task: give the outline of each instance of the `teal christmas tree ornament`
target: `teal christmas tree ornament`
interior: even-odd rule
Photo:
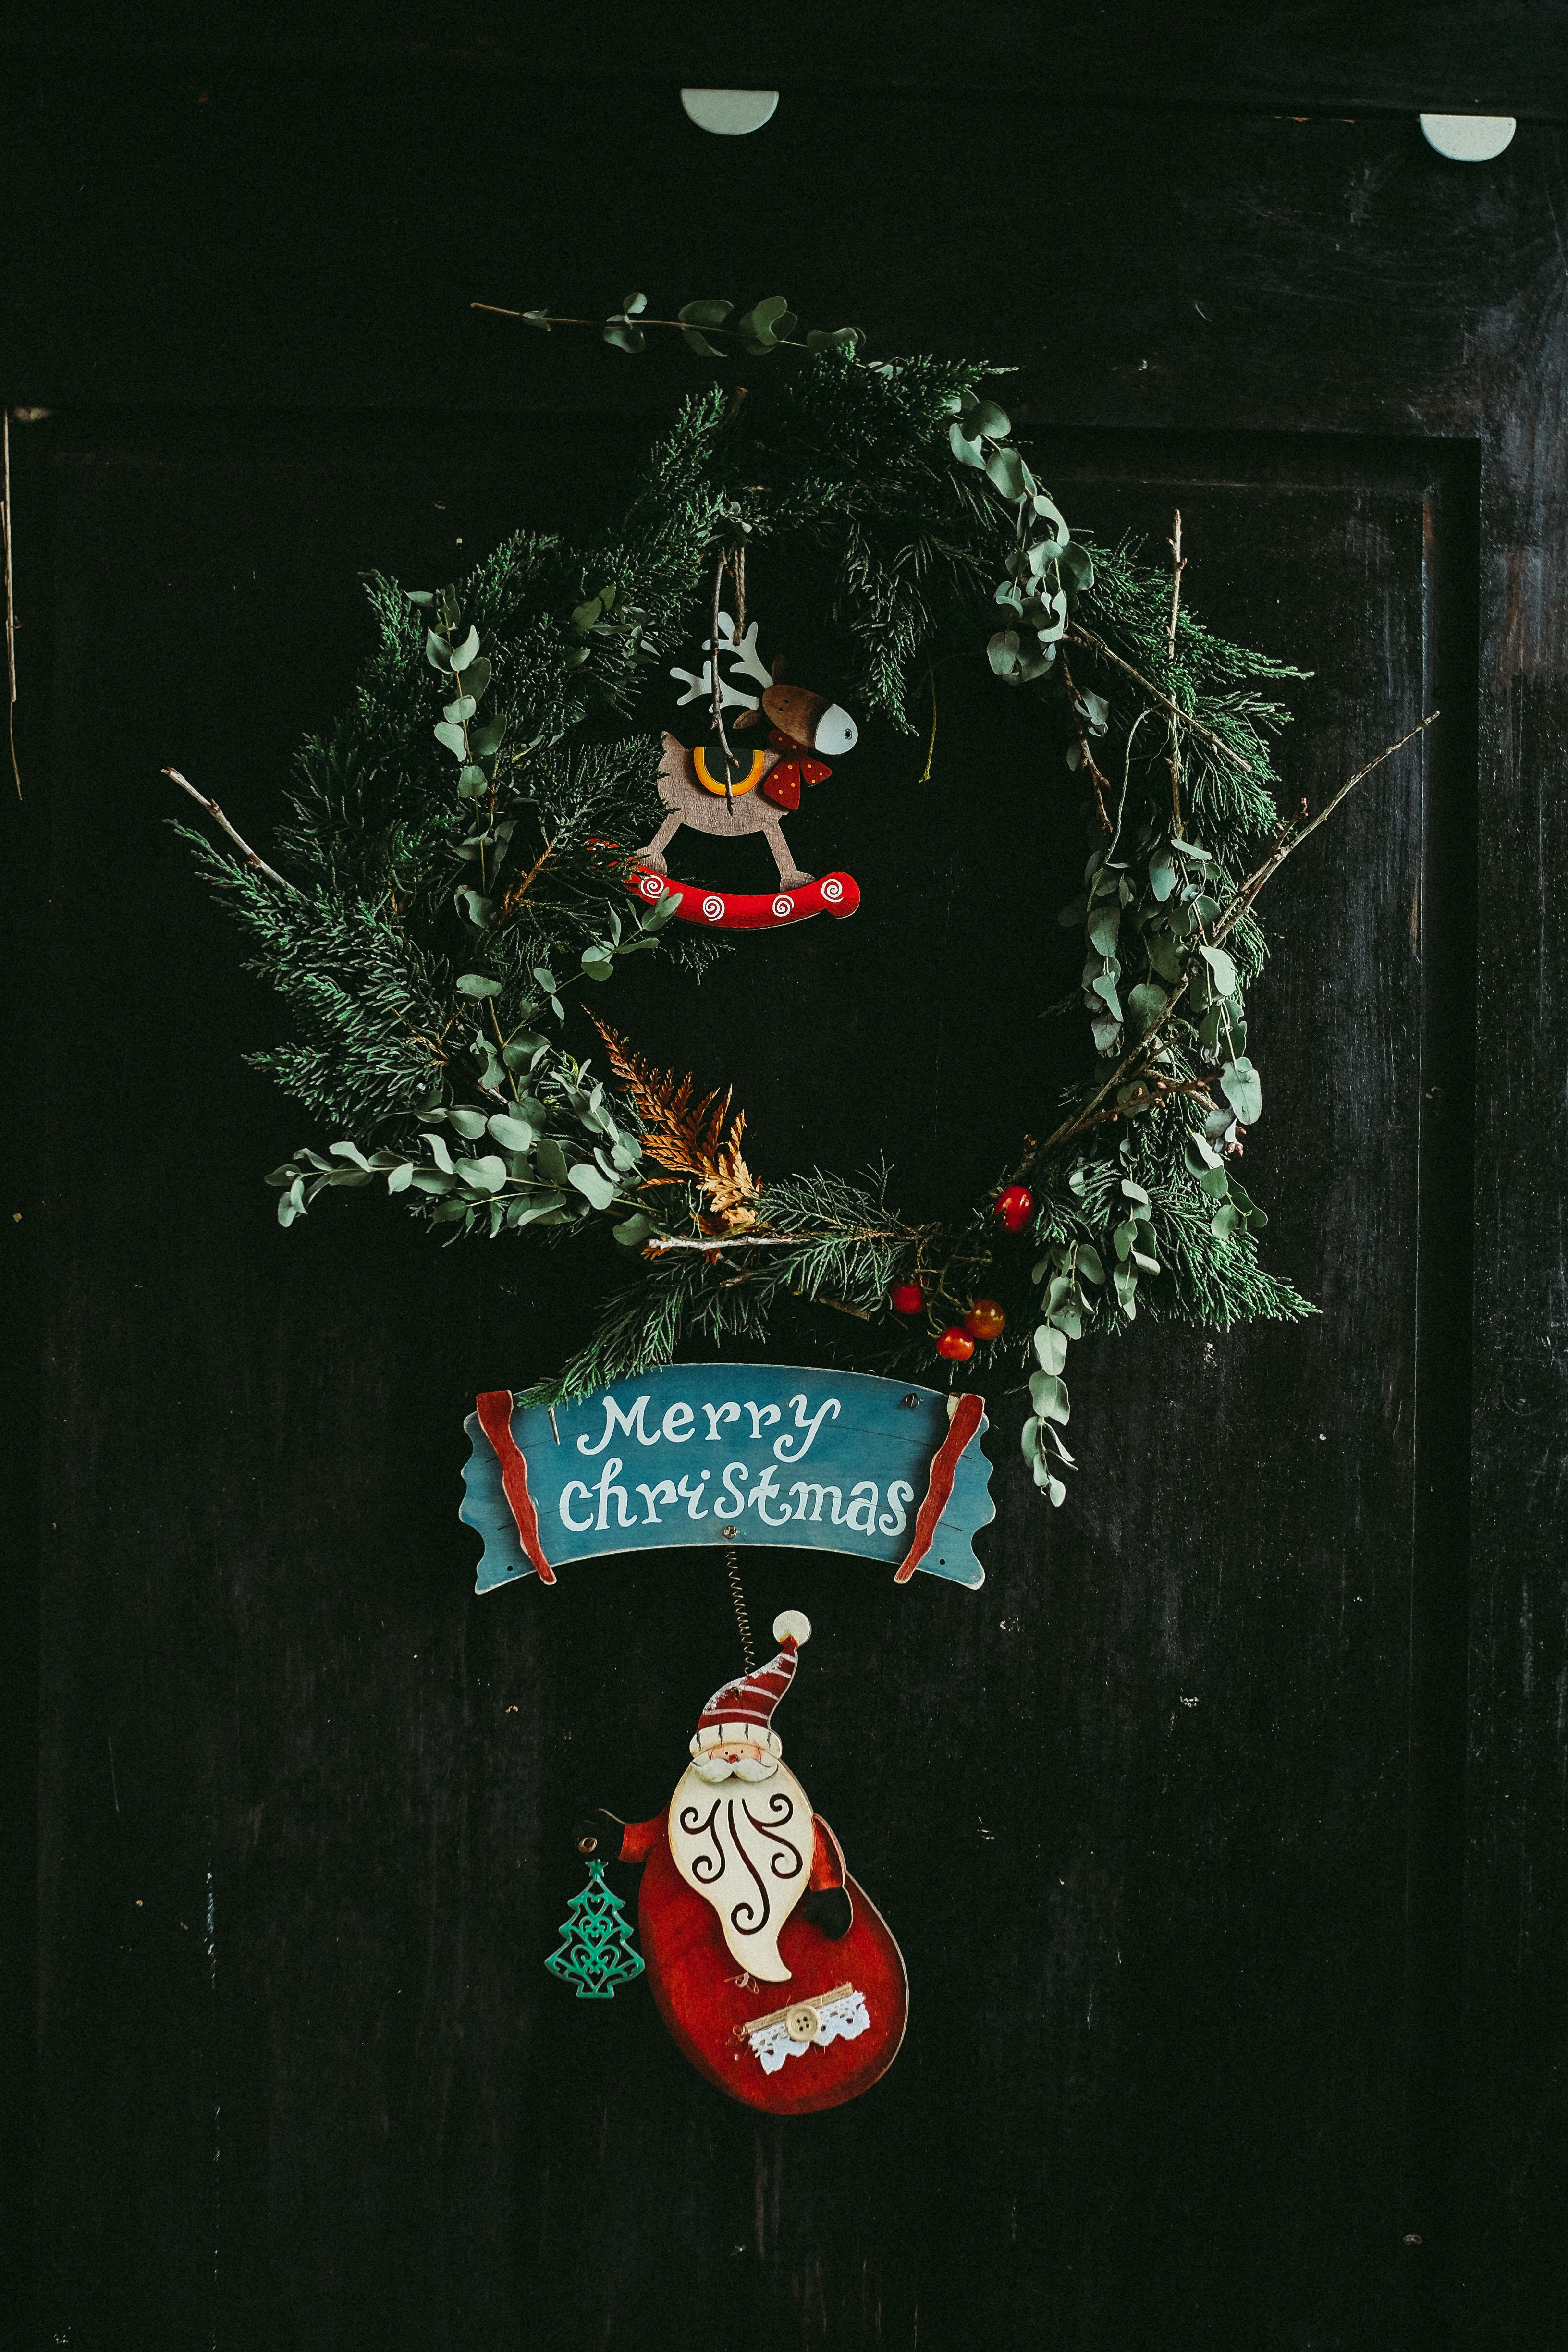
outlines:
[[[612,2000],[617,1983],[634,1980],[644,1970],[645,1961],[634,1948],[622,1901],[605,1883],[602,1862],[590,1856],[586,1886],[570,1901],[568,1917],[562,1925],[563,1942],[544,1961],[551,1973],[574,1986],[579,2000]]]

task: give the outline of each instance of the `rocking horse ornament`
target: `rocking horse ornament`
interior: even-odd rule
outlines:
[[[826,782],[833,771],[816,752],[841,755],[855,748],[858,730],[849,713],[816,692],[783,683],[781,662],[766,667],[758,653],[756,622],[740,636],[730,614],[717,614],[717,636],[703,641],[709,658],[699,673],[674,667],[670,675],[687,686],[676,707],[707,700],[715,715],[712,740],[689,749],[667,730],[657,790],[668,814],[648,845],[635,853],[638,870],[632,887],[651,903],[675,890],[679,895],[679,918],[719,929],[778,928],[824,911],[842,917],[853,913],[860,901],[858,884],[845,872],[816,878],[800,869],[784,839],[783,818],[799,806],[803,786]],[[714,890],[670,877],[663,853],[682,828],[723,837],[763,833],[775,860],[780,887],[775,893],[756,895]],[[768,749],[748,752],[729,743],[722,727],[722,711],[736,709],[735,733],[769,719]],[[719,674],[721,657],[731,664],[728,677]],[[762,690],[749,694],[739,681],[744,679]]]

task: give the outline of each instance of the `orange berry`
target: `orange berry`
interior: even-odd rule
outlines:
[[[998,1337],[1005,1326],[1006,1318],[1004,1309],[995,1300],[982,1298],[974,1302],[964,1317],[964,1327],[978,1339],[989,1341]]]

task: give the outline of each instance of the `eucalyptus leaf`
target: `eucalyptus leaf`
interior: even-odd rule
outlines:
[[[1222,1089],[1238,1121],[1247,1126],[1256,1125],[1261,1115],[1262,1098],[1260,1076],[1247,1056],[1237,1056],[1222,1066],[1220,1080]]]
[[[569,1166],[563,1148],[555,1139],[547,1136],[542,1139],[537,1148],[535,1160],[541,1173],[550,1184],[559,1189],[568,1184]]]
[[[488,1120],[488,1129],[492,1138],[507,1150],[520,1153],[528,1151],[539,1140],[539,1130],[530,1122],[507,1114],[494,1114]]]
[[[1024,462],[1016,449],[1008,447],[994,450],[986,460],[985,469],[990,478],[1004,498],[1015,503],[1024,498],[1026,486]]]
[[[1152,982],[1143,982],[1132,988],[1128,996],[1128,1016],[1136,1034],[1140,1036],[1147,1034],[1165,1011],[1169,999],[1164,989]]]
[[[514,1200],[507,1207],[507,1223],[513,1227],[520,1227],[531,1223],[557,1221],[563,1196],[561,1192],[553,1191],[538,1193],[529,1198]]]
[[[606,1210],[616,1197],[616,1186],[596,1167],[585,1161],[569,1169],[569,1181],[583,1193],[593,1208]]]
[[[1089,917],[1086,934],[1093,947],[1102,955],[1110,956],[1116,949],[1121,924],[1121,910],[1119,901],[1114,898],[1108,900],[1098,900]]]
[[[1208,969],[1215,992],[1221,998],[1227,999],[1234,994],[1237,983],[1237,974],[1234,961],[1225,950],[1205,943],[1200,945],[1199,952]]]
[[[462,1180],[474,1188],[492,1193],[499,1192],[508,1181],[509,1172],[503,1160],[498,1156],[491,1154],[465,1160],[458,1163],[458,1171]]]

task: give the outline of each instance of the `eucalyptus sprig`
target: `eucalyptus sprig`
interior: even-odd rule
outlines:
[[[621,309],[601,321],[549,313],[542,308],[518,310],[475,299],[469,306],[474,310],[520,320],[534,329],[547,332],[556,327],[598,327],[603,341],[631,354],[647,348],[647,329],[678,331],[688,347],[700,357],[719,360],[730,355],[715,347],[714,335],[750,356],[764,358],[782,347],[815,353],[832,350],[853,355],[863,337],[859,329],[810,330],[797,337],[798,320],[784,296],[764,297],[742,314],[731,301],[721,298],[700,298],[682,305],[674,320],[648,316],[647,295],[638,291],[624,296]]]

